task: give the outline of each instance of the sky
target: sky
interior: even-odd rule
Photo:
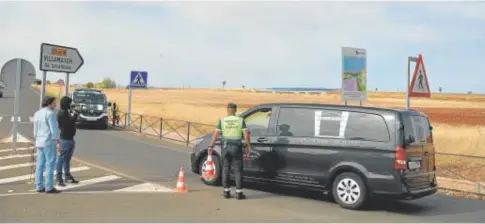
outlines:
[[[44,42],[78,48],[85,60],[84,66],[70,78],[72,83],[84,83],[110,77],[120,85],[128,84],[131,70],[147,71],[149,85],[168,87],[221,87],[224,79],[228,88],[239,88],[243,85],[250,88],[291,87],[337,88],[341,86],[342,67],[341,48],[345,46],[367,49],[368,88],[393,91],[405,89],[407,57],[422,54],[432,92],[441,86],[445,92],[468,92],[485,93],[485,12],[485,2],[280,2],[97,2],[0,2],[0,65],[17,56],[29,60],[37,67],[39,63],[40,44]],[[64,74],[48,72],[48,80],[63,78]],[[40,78],[42,73],[38,71],[36,76]]]

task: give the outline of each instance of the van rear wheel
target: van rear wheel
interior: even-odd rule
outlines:
[[[335,200],[341,207],[354,210],[361,208],[367,201],[367,187],[363,179],[358,175],[354,173],[350,172],[345,172],[336,177],[333,183],[332,189],[332,193]]]

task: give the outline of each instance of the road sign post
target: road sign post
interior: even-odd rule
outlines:
[[[349,100],[358,100],[362,106],[362,101],[367,100],[367,54],[365,49],[345,47],[342,47],[342,78],[341,95],[341,99],[345,102],[346,106]]]
[[[407,61],[406,84],[406,110],[410,110],[410,97],[423,97],[427,98],[431,97],[431,93],[423,60],[421,53],[416,57],[409,56]],[[414,79],[410,80],[410,72],[411,62],[416,62],[415,68],[413,74],[413,78]]]
[[[129,88],[128,95],[128,112],[127,116],[128,116],[125,126],[129,126],[131,123],[131,109],[132,93],[132,89],[134,89],[147,88],[147,84],[148,72],[144,71],[131,71],[130,74],[130,82],[128,88]]]
[[[6,85],[6,89],[14,89],[14,103],[13,120],[13,124],[9,135],[6,139],[12,138],[11,139],[13,153],[16,153],[16,147],[18,138],[18,131],[20,99],[20,90],[31,86],[35,79],[35,69],[33,65],[28,61],[24,59],[20,59],[16,58],[9,61],[3,66],[0,73],[1,75],[1,79],[4,83]]]
[[[41,85],[40,103],[45,96],[46,75],[48,71],[55,72],[64,73],[66,74],[65,89],[65,94],[68,95],[69,91],[69,78],[70,74],[75,74],[84,64],[84,60],[80,53],[78,49],[64,46],[50,44],[46,43],[41,43],[40,64],[40,70],[44,72]]]

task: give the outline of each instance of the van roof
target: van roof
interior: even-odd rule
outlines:
[[[84,88],[80,88],[78,89],[73,90],[76,92],[77,91],[94,92],[102,93],[101,92],[103,91],[95,89]]]
[[[357,106],[349,105],[329,104],[307,103],[293,103],[289,102],[291,103],[266,103],[258,105],[263,107],[266,106],[275,106],[296,107],[322,107],[340,109],[349,109],[355,111],[365,111],[369,112],[372,111],[376,112],[405,113],[416,114],[414,113],[420,114],[424,116],[426,116],[426,115],[418,111],[413,110],[397,109],[389,108],[375,107]]]

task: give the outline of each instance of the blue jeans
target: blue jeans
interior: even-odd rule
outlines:
[[[56,148],[55,144],[47,145],[42,148],[37,148],[37,160],[36,165],[35,180],[36,190],[40,190],[44,189],[48,191],[53,189],[53,181],[54,171],[56,159]],[[45,170],[45,189],[44,186],[44,176],[43,178],[44,168]]]
[[[64,170],[65,178],[68,179],[72,178],[72,176],[70,172],[70,168],[71,158],[72,158],[75,146],[75,141],[73,140],[61,140],[61,149],[60,154],[57,161],[57,169],[56,167],[57,173],[57,177],[56,175],[57,182],[63,182],[62,176],[63,172],[63,168]]]

